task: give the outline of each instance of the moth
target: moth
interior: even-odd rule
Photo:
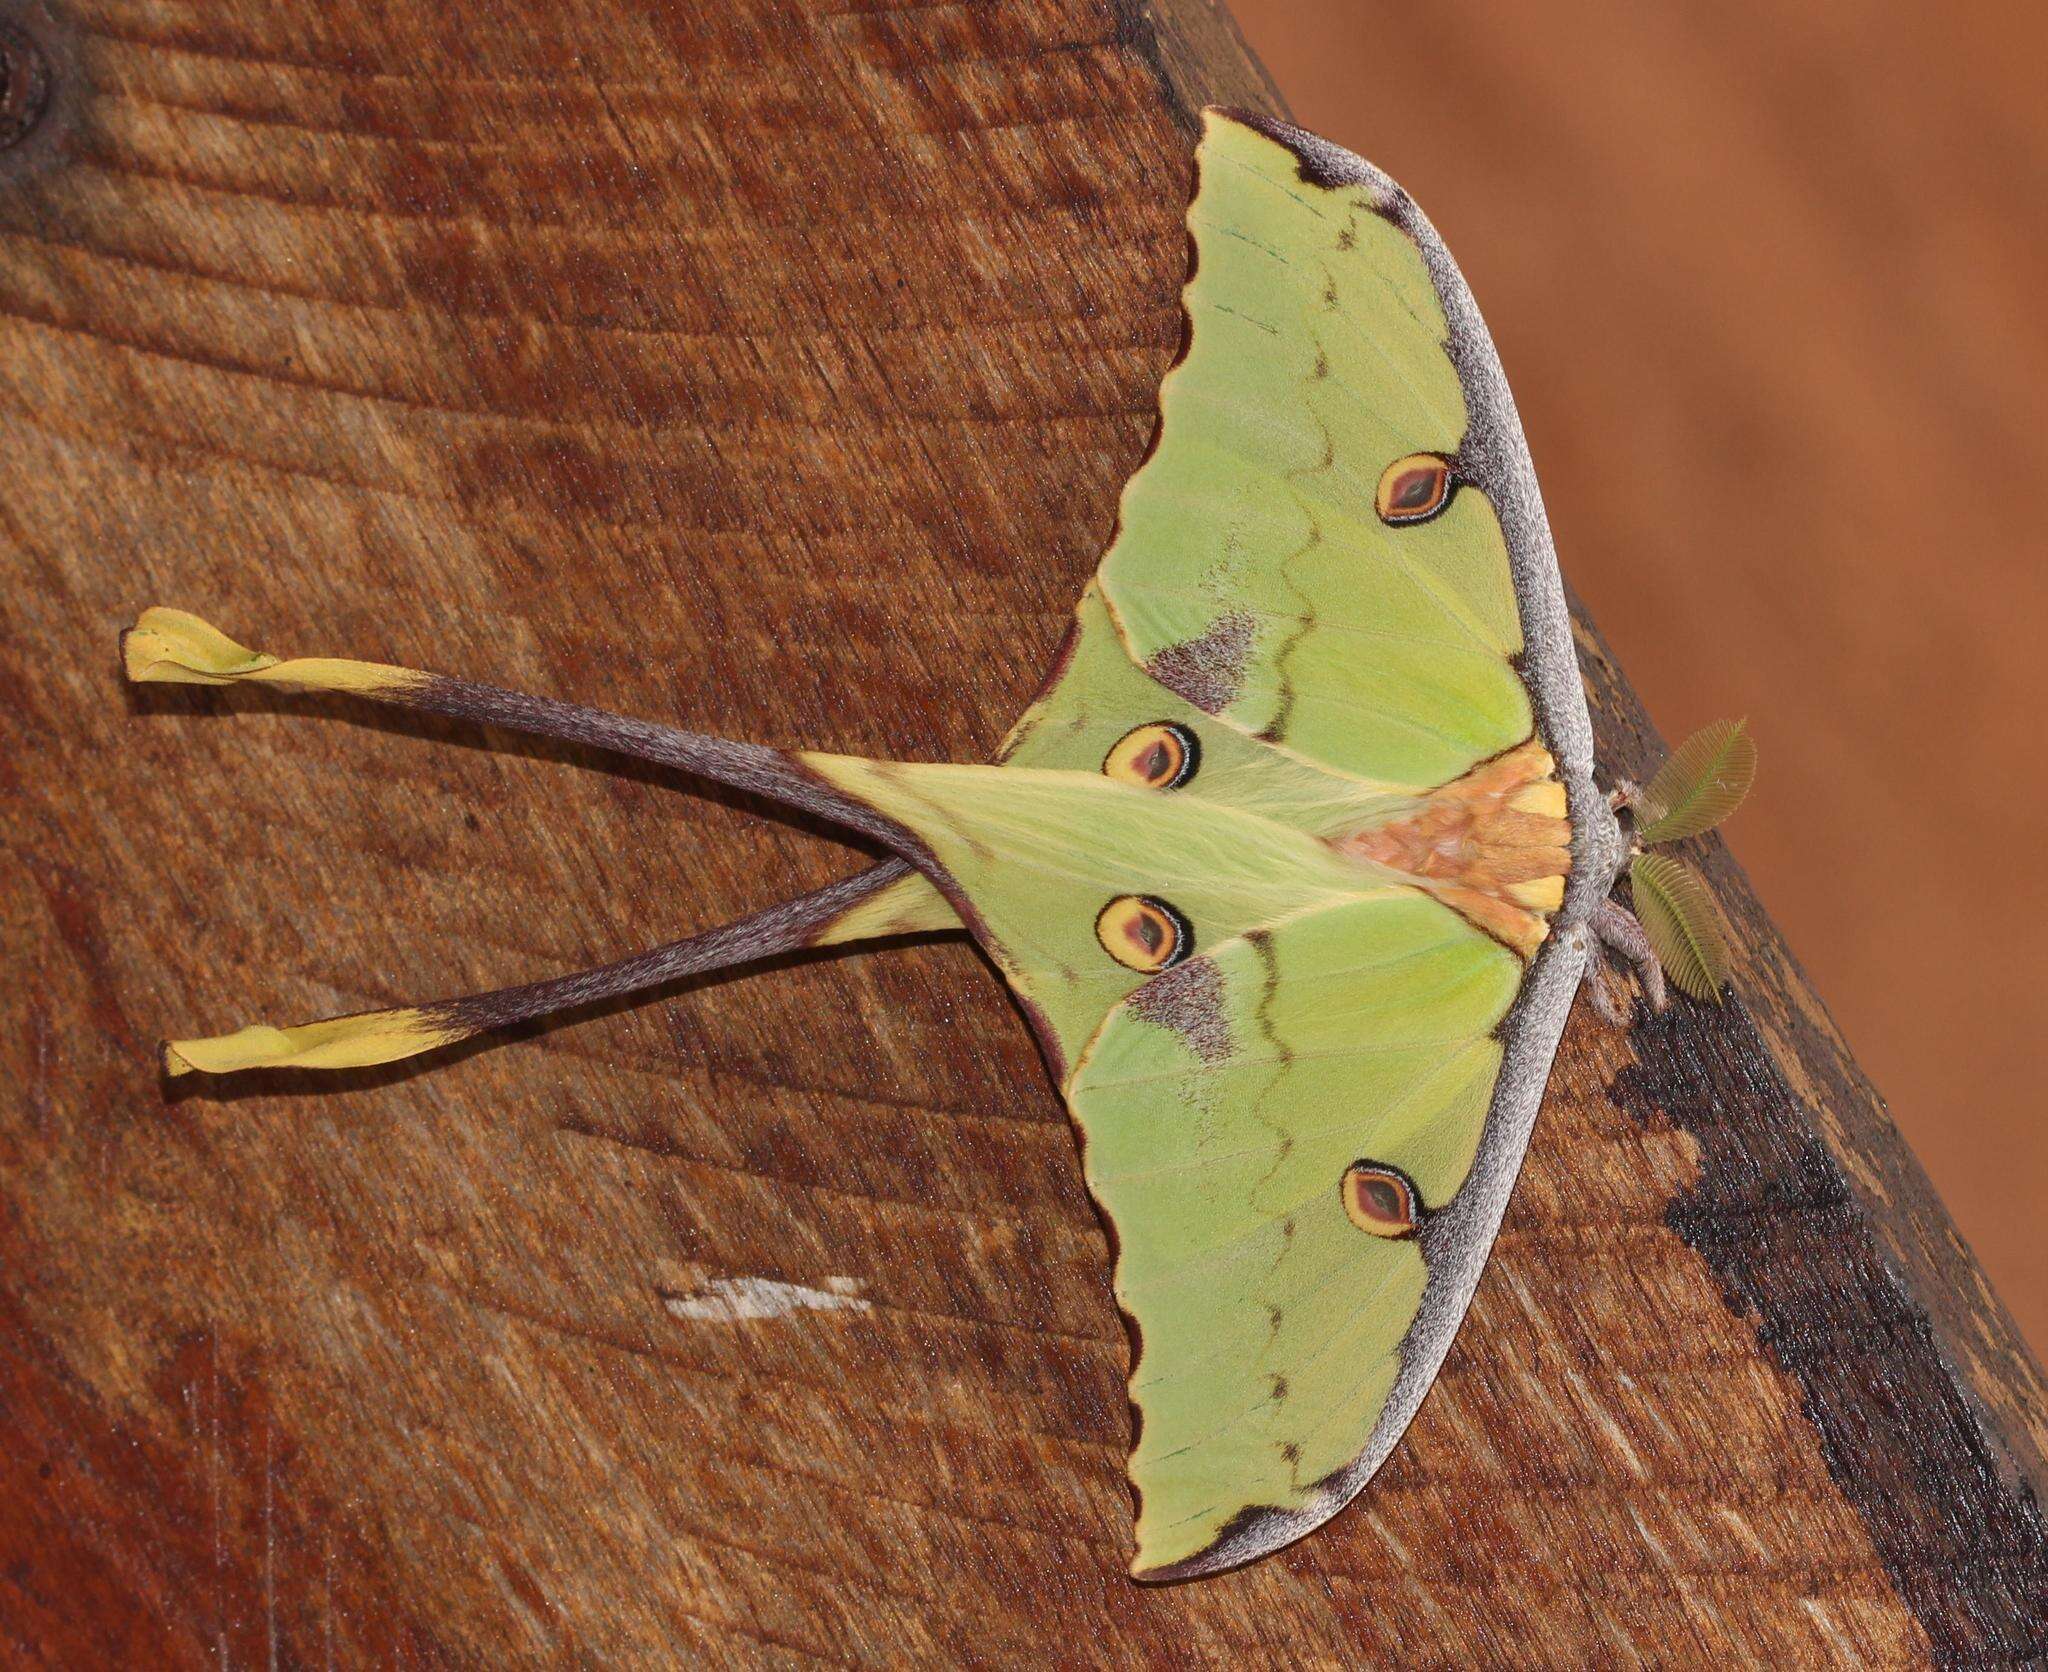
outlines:
[[[1115,530],[1043,689],[989,764],[905,763],[766,749],[382,663],[263,655],[178,610],[149,609],[123,641],[131,679],[331,691],[628,754],[799,808],[866,837],[895,856],[861,874],[646,954],[566,978],[449,1001],[167,1043],[166,1074],[387,1063],[528,1018],[788,950],[964,927],[1015,989],[1078,1128],[1086,1183],[1113,1233],[1116,1298],[1131,1328],[1136,1577],[1164,1581],[1219,1572],[1282,1546],[1328,1519],[1370,1480],[1404,1432],[1445,1357],[1498,1230],[1572,1000],[1589,972],[1606,1009],[1603,945],[1635,965],[1659,1005],[1664,966],[1688,993],[1715,996],[1726,955],[1700,882],[1650,844],[1696,834],[1730,812],[1754,773],[1754,746],[1739,725],[1702,732],[1644,791],[1602,792],[1561,579],[1516,411],[1485,327],[1442,242],[1405,192],[1360,158],[1277,120],[1213,108],[1197,152],[1185,354],[1163,381],[1155,446],[1123,491]],[[1641,924],[1608,897],[1630,856]]]

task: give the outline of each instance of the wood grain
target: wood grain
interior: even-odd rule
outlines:
[[[0,1118],[0,1631],[17,1659],[45,1662],[956,1661],[1911,1664],[2039,1653],[2048,1593],[2041,1378],[1733,867],[1714,870],[1746,957],[1728,1012],[1681,1011],[1624,1037],[1576,1017],[1499,1251],[1440,1385],[1371,1494],[1313,1539],[1237,1575],[1159,1590],[1126,1581],[1124,1344],[1066,1122],[1000,984],[962,943],[799,960],[423,1067],[163,1094],[149,1060],[157,1033],[375,1004],[538,976],[671,937],[857,863],[816,832],[642,773],[449,725],[215,693],[125,694],[112,633],[142,603],[177,602],[272,646],[392,657],[762,741],[939,758],[985,757],[1034,688],[1151,426],[1155,385],[1175,349],[1191,109],[1208,96],[1272,104],[1220,15],[1198,4],[879,7],[199,4],[80,0],[59,15],[9,2],[58,69],[48,116],[0,161],[1,771],[9,1102]],[[1607,760],[1639,774],[1655,742],[1590,627],[1582,639]],[[867,1303],[747,1322],[687,1302],[735,1276],[793,1282]]]

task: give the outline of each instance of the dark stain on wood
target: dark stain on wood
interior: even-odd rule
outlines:
[[[1633,1042],[1635,1060],[1611,1084],[1618,1103],[1642,1121],[1670,1120],[1698,1139],[1703,1153],[1698,1185],[1669,1204],[1665,1221],[1715,1269],[1732,1310],[1754,1323],[1758,1344],[1796,1377],[1833,1477],[1855,1504],[1902,1595],[1912,1603],[1944,1664],[2027,1663],[2048,1654],[2048,1536],[2031,1486],[2004,1477],[1986,1436],[1983,1411],[1967,1398],[1935,1342],[1927,1314],[1884,1259],[1848,1181],[1771,1065],[1768,1050],[1737,996],[1716,1014],[1681,1002],[1655,1018],[1640,1007]]]

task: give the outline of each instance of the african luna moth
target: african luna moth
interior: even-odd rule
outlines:
[[[1725,954],[1700,882],[1649,844],[1709,829],[1746,791],[1756,757],[1739,725],[1701,732],[1644,791],[1602,793],[1561,581],[1518,419],[1490,340],[1449,254],[1408,196],[1365,161],[1295,128],[1259,116],[1209,110],[1197,158],[1186,354],[1164,380],[1156,446],[1124,489],[1116,529],[1047,682],[990,765],[912,764],[774,751],[383,664],[259,655],[182,611],[150,609],[123,640],[131,679],[336,691],[633,755],[801,808],[869,838],[897,856],[857,876],[638,957],[559,980],[433,1004],[166,1044],[165,1072],[354,1067],[397,1060],[503,1024],[791,949],[964,926],[1014,987],[1080,1131],[1085,1178],[1115,1236],[1115,1294],[1132,1327],[1136,1577],[1159,1580],[1219,1572],[1299,1538],[1352,1499],[1397,1444],[1444,1359],[1500,1225],[1571,1001],[1586,975],[1607,1012],[1601,943],[1623,954],[1661,1005],[1660,962],[1689,994],[1717,997]],[[1630,856],[1640,925],[1607,896]]]

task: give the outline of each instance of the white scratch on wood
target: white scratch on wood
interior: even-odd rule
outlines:
[[[1612,1372],[1617,1382],[1632,1396],[1631,1409],[1639,1412],[1654,1424],[1674,1449],[1682,1449],[1682,1444],[1677,1433],[1661,1412],[1658,1399],[1644,1395],[1635,1380],[1625,1371],[1617,1368]]]
[[[1627,1512],[1642,1540],[1655,1555],[1659,1565],[1665,1573],[1674,1573],[1677,1568],[1668,1549],[1655,1536],[1637,1506],[1632,1503],[1627,1506]]]
[[[1393,1551],[1397,1559],[1403,1566],[1412,1568],[1414,1564],[1413,1558],[1407,1547],[1393,1533],[1386,1517],[1382,1516],[1376,1508],[1368,1507],[1365,1513],[1367,1520],[1387,1547]]]
[[[733,1322],[772,1318],[800,1310],[871,1310],[871,1303],[859,1296],[863,1285],[858,1279],[840,1276],[826,1277],[822,1290],[763,1277],[743,1276],[711,1279],[689,1294],[663,1297],[667,1310],[677,1317],[694,1320]]]
[[[1716,1512],[1722,1521],[1743,1540],[1759,1563],[1767,1563],[1770,1559],[1770,1551],[1752,1527],[1737,1510],[1726,1506],[1718,1508]]]
[[[1580,1407],[1599,1424],[1631,1473],[1639,1480],[1650,1479],[1650,1471],[1616,1419],[1576,1370],[1566,1366],[1564,1376],[1571,1386]]]
[[[1800,1606],[1822,1631],[1832,1650],[1838,1664],[1854,1667],[1865,1663],[1845,1636],[1822,1602],[1812,1597],[1800,1598]]]

